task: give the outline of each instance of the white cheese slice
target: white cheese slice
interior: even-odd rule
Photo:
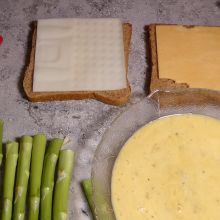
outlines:
[[[123,27],[121,21],[118,19],[44,19],[46,20],[38,20],[34,75],[33,88],[33,92],[66,91],[91,91],[114,90],[127,88],[123,38]]]
[[[189,27],[174,25],[156,25],[157,47],[159,74],[160,78],[172,79],[179,83],[187,83],[190,87],[197,88],[204,88],[211,89],[220,90],[220,64],[220,27],[207,27],[199,26]]]

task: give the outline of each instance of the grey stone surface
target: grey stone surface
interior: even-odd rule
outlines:
[[[152,23],[170,23],[202,25],[220,25],[220,2],[215,0],[163,0],[138,0],[134,1],[130,0],[71,0],[27,0],[0,0],[0,35],[4,36],[4,41],[0,48],[0,116],[5,122],[5,126],[4,141],[16,138],[26,134],[34,134],[38,132],[43,132],[47,134],[49,138],[58,136],[60,137],[69,136],[73,141],[72,147],[77,153],[74,177],[72,181],[70,211],[70,219],[85,220],[90,219],[88,209],[81,192],[79,184],[81,180],[90,176],[92,158],[95,150],[104,132],[116,116],[126,109],[132,103],[136,102],[146,95],[144,88],[149,77],[146,53],[146,36],[144,32],[145,25]],[[27,52],[31,22],[41,18],[62,18],[65,17],[117,17],[122,19],[123,21],[132,23],[133,30],[129,66],[129,79],[132,89],[132,96],[129,104],[121,108],[111,106],[92,100],[43,103],[30,103],[24,98],[21,83],[25,65],[28,58],[28,52]]]

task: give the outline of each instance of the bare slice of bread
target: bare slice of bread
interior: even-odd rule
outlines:
[[[157,45],[156,30],[156,26],[157,25],[153,24],[149,26],[149,39],[151,58],[151,74],[150,87],[150,91],[161,90],[163,90],[178,89],[190,87],[185,83],[176,83],[174,80],[170,79],[163,79],[159,78],[158,56],[157,51]]]
[[[29,101],[36,102],[56,101],[69,100],[93,99],[95,99],[111,105],[121,105],[125,104],[128,100],[130,96],[131,91],[129,83],[127,77],[127,88],[118,90],[104,91],[85,91],[63,92],[33,92],[33,79],[35,59],[36,39],[37,27],[35,27],[32,37],[32,47],[30,57],[30,61],[26,69],[23,82],[23,87],[26,95]],[[123,26],[124,49],[125,55],[126,75],[128,71],[129,49],[130,45],[132,30],[132,25],[127,23],[126,22]]]

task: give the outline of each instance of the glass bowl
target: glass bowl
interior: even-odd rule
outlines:
[[[156,91],[151,94],[138,103],[133,105],[116,119],[105,133],[95,153],[92,168],[93,198],[95,206],[95,212],[97,220],[116,220],[111,202],[111,179],[113,166],[118,154],[125,143],[132,134],[141,127],[153,120],[163,116],[175,114],[192,113],[206,115],[220,119],[220,92],[216,91],[200,89],[179,89],[181,90],[165,91]]]

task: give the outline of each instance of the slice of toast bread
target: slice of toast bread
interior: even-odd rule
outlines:
[[[177,89],[188,88],[189,86],[185,83],[176,83],[174,80],[170,79],[163,79],[159,78],[158,56],[157,51],[157,45],[156,30],[156,26],[157,25],[153,24],[149,26],[149,39],[151,58],[151,71],[150,90],[151,92],[157,90],[166,90]]]
[[[35,25],[32,37],[32,45],[29,64],[27,66],[25,73],[24,72],[23,86],[25,93],[29,101],[36,102],[57,101],[72,100],[91,99],[95,99],[103,102],[107,104],[115,105],[119,106],[125,104],[128,100],[130,96],[131,91],[127,76],[128,70],[128,66],[129,52],[132,30],[132,25],[126,22],[123,26],[123,36],[124,44],[125,62],[127,82],[127,88],[122,89],[118,90],[104,91],[82,91],[60,92],[33,92],[33,80],[35,60],[36,41],[37,31],[37,26]]]

